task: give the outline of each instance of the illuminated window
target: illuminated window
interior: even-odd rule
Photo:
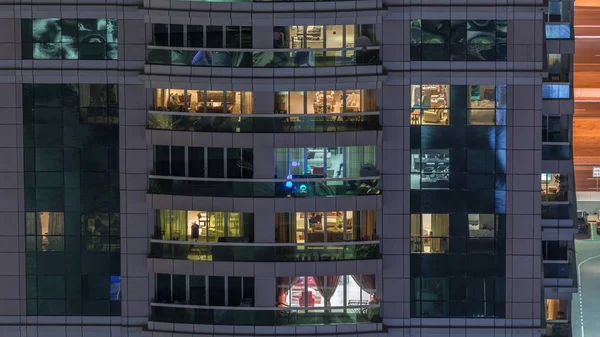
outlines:
[[[568,201],[568,196],[569,186],[567,176],[561,174],[543,173],[541,176],[541,193],[542,201],[549,202],[561,202]]]
[[[450,180],[450,155],[449,150],[432,150],[425,149],[421,150],[411,150],[411,189],[448,189]]]
[[[450,125],[450,85],[411,85],[411,125]]]
[[[449,252],[450,222],[449,214],[411,214],[411,253],[445,253]]]

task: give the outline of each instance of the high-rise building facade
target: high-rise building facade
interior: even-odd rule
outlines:
[[[1,217],[5,228],[0,234],[0,336],[5,337],[104,337],[321,335],[352,336],[553,336],[568,324],[569,299],[575,285],[571,252],[576,212],[571,153],[571,1],[477,0],[198,1],[162,0],[104,2],[67,0],[61,3],[34,2],[1,4],[0,45],[2,109],[0,128]]]

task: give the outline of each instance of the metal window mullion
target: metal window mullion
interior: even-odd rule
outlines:
[[[223,148],[222,150],[223,152],[224,170],[224,177],[227,178],[227,173],[228,173],[227,169],[227,165],[228,161],[227,160],[227,148]]]
[[[229,286],[228,282],[229,278],[230,277],[224,276],[224,300],[225,306],[227,306],[229,305],[229,301],[228,294]]]
[[[187,178],[189,175],[189,148],[191,147],[185,146],[184,149],[184,173]]]
[[[190,275],[186,275],[186,303],[190,303]]]
[[[327,232],[327,212],[323,212],[322,221],[323,233],[324,235],[323,242],[327,242],[328,233]]]
[[[170,46],[171,46],[171,24],[170,23],[166,24],[167,26],[167,45]]]
[[[229,212],[223,212],[224,230],[224,236],[227,237],[229,236]]]
[[[184,47],[188,47],[187,29],[188,25],[186,24],[184,25],[183,26],[183,43]]]
[[[210,293],[209,288],[209,276],[204,276],[205,292],[205,305],[209,306],[210,304],[209,297]]]
[[[222,39],[222,47],[225,48],[226,46],[226,40],[227,30],[227,26],[222,26],[222,32],[223,30]]]
[[[347,303],[347,284],[350,276],[348,275],[344,275],[342,276],[343,282],[343,306],[345,307]],[[362,288],[361,291],[359,293],[359,300],[363,301],[362,300]],[[344,312],[348,311],[346,310],[348,309],[344,309]]]
[[[170,278],[170,302],[173,303],[174,294],[173,293],[173,274],[169,274]]]
[[[204,177],[208,177],[208,147],[203,147],[204,151],[203,150],[204,162]]]
[[[173,171],[172,173],[172,146],[170,146],[168,147],[169,151],[169,155],[168,153],[169,161],[168,159],[169,167],[169,175],[172,175]]]

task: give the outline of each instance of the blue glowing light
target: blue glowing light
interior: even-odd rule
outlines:
[[[294,184],[290,181],[287,181],[285,184],[285,185],[287,188],[291,188],[293,185]]]
[[[299,188],[301,192],[305,192],[307,190],[307,186],[303,184],[299,186]]]

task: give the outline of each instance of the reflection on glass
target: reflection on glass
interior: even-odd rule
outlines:
[[[487,61],[506,60],[506,50],[507,20],[420,20],[411,20],[411,60],[418,61],[463,61],[467,60],[480,61]]]
[[[449,189],[449,175],[450,157],[449,150],[424,150],[411,150],[411,189]]]
[[[424,317],[428,318],[443,317],[448,317],[448,300],[450,299],[449,282],[449,278],[417,278],[419,277],[411,279],[413,283],[411,288],[413,293],[412,295],[413,301],[411,317]]]
[[[542,84],[542,99],[570,99],[571,86],[568,84]]]
[[[571,27],[569,23],[564,23],[566,24],[545,24],[545,34],[547,39],[570,39],[572,35],[571,32]]]
[[[447,253],[449,249],[449,229],[450,225],[449,214],[411,214],[411,253]]]
[[[113,19],[70,19],[45,18],[41,19],[22,19],[23,49],[23,58],[28,59],[66,59],[99,60],[118,60],[118,32],[117,21]]]
[[[450,96],[450,85],[411,85],[411,125],[450,125],[450,112],[449,108],[450,104],[449,100]]]

